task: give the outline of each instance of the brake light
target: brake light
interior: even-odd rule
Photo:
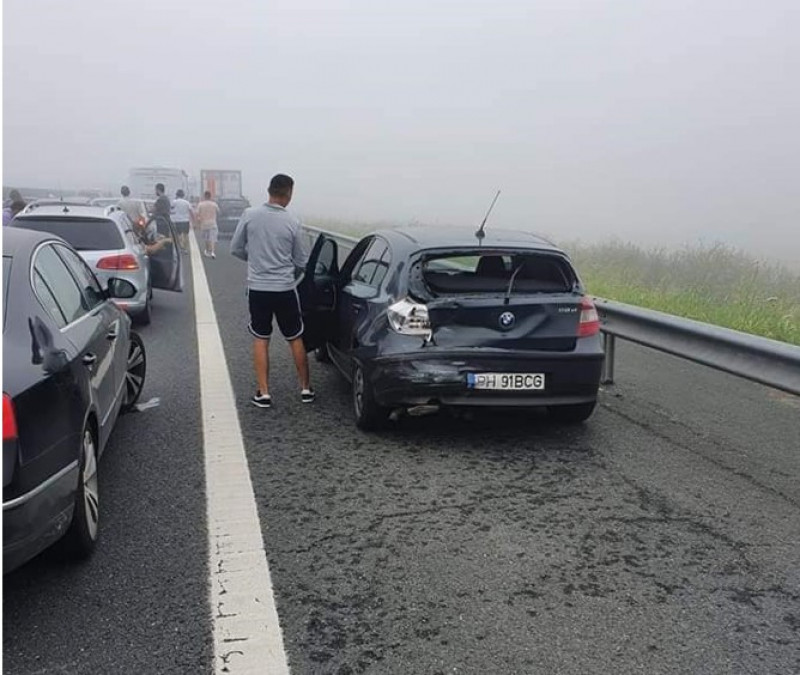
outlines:
[[[431,333],[431,328],[427,306],[423,304],[416,303],[407,299],[402,299],[389,307],[387,311],[390,325],[396,332],[402,334],[429,337]]]
[[[18,432],[14,407],[11,397],[4,392],[3,397],[2,422],[3,430],[3,441],[10,440],[15,440],[18,436]]]
[[[128,254],[123,254],[119,255],[109,256],[100,259],[95,266],[99,269],[110,270],[135,270],[139,269],[139,264],[137,259],[134,255]]]
[[[581,301],[580,310],[581,308],[578,330],[578,337],[587,337],[595,335],[600,331],[600,324],[598,312],[594,304],[589,297],[584,296]]]

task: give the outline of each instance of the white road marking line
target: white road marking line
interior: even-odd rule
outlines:
[[[253,489],[236,409],[233,391],[202,259],[195,237],[189,236],[190,242],[195,302],[204,443],[209,547],[210,603],[213,625],[214,653],[214,673],[281,675],[289,673]]]

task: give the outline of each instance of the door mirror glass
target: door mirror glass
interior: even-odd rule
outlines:
[[[119,278],[111,278],[108,283],[108,293],[111,298],[122,299],[129,299],[134,297],[136,293],[136,287],[127,280]]]

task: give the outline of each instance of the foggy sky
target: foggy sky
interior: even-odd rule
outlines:
[[[303,217],[478,224],[497,188],[503,192],[489,224],[529,228],[561,239],[619,237],[649,244],[723,241],[795,262],[800,261],[800,3],[795,0],[558,0],[544,1],[330,0],[182,2],[175,0],[4,0],[3,184],[31,186],[114,187],[125,181],[130,166],[173,165],[196,175],[201,168],[241,169],[250,201],[262,201],[270,175],[285,171],[297,179],[293,208]]]

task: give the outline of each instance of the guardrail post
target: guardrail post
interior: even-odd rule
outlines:
[[[614,384],[615,355],[615,336],[608,333],[603,333],[603,341],[605,356],[601,381],[602,384]]]

